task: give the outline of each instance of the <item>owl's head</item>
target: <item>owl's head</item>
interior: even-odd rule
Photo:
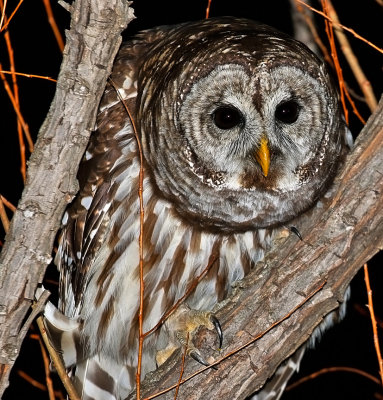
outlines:
[[[161,37],[154,42],[144,57],[139,79],[137,107],[145,158],[157,187],[164,197],[171,199],[180,215],[202,227],[233,231],[275,226],[286,222],[310,207],[329,185],[345,148],[345,131],[336,90],[323,63],[304,45],[269,27],[246,20],[222,18],[162,28]]]

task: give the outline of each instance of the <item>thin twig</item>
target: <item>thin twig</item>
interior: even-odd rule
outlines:
[[[0,195],[0,197],[5,206],[13,212],[17,211],[16,210],[16,207],[10,202],[2,195]]]
[[[339,372],[347,372],[357,374],[365,377],[370,380],[379,385],[380,383],[379,379],[368,373],[362,370],[350,367],[344,367],[340,366],[338,367],[334,367],[324,368],[302,378],[286,387],[285,391],[290,391],[305,382],[310,380],[315,379],[321,375],[328,373]]]
[[[68,395],[71,400],[80,400],[80,398],[76,391],[75,387],[74,387],[72,382],[66,372],[65,367],[59,354],[53,347],[50,342],[43,320],[43,316],[39,316],[36,321],[40,331],[42,338],[51,358],[57,372],[66,390]],[[43,296],[45,292],[41,295]]]
[[[5,233],[7,233],[9,229],[9,220],[7,215],[5,209],[3,201],[2,196],[0,196],[0,219],[2,223]]]
[[[381,53],[383,53],[383,49],[380,48],[360,35],[358,34],[352,29],[345,26],[344,25],[335,23],[336,26],[341,28],[344,30],[349,32],[357,38],[375,49]],[[320,15],[326,19],[331,22],[333,22],[330,17],[325,14],[325,13],[318,10],[310,6],[303,1],[301,0],[295,0],[297,1],[301,4],[308,8],[312,11]]]
[[[366,123],[364,119],[360,114],[357,109],[354,102],[351,97],[346,87],[341,66],[338,57],[334,38],[334,34],[333,27],[332,23],[325,19],[325,30],[328,37],[331,49],[331,55],[333,59],[335,68],[337,75],[338,79],[341,102],[343,107],[344,115],[347,125],[348,123],[348,110],[345,103],[345,95],[349,102],[355,115],[356,115],[364,125]],[[328,11],[328,5],[326,0],[322,0],[322,6],[325,14],[327,15]]]
[[[366,317],[370,317],[370,314],[368,310],[366,310],[365,306],[363,306],[359,304],[354,304],[353,307],[361,316]],[[382,329],[383,329],[383,319],[376,317],[376,321],[379,328]]]
[[[345,120],[348,125],[349,120],[348,115],[348,110],[346,106],[345,99],[345,89],[343,75],[336,49],[332,24],[327,20],[325,20],[325,30],[330,44],[331,52],[331,56],[333,60],[337,76],[339,86],[340,98],[343,109]],[[327,4],[325,0],[322,0],[321,2],[325,15],[327,15]]]
[[[14,74],[15,70],[15,64],[13,47],[11,43],[10,33],[7,29],[4,34],[4,38],[6,42],[6,47],[7,47],[10,69],[13,88],[13,92],[16,105],[21,114],[19,96],[19,89],[17,80],[17,76]],[[26,179],[26,151],[25,144],[21,122],[17,118],[17,130],[19,143],[20,159],[20,170],[24,184]]]
[[[1,7],[2,5],[2,10],[0,22],[0,32],[2,31],[2,27],[5,19],[5,11],[7,3],[7,0],[4,0],[4,6],[2,3]]]
[[[108,78],[115,90],[117,95],[124,107],[130,119],[137,144],[140,162],[139,179],[139,185],[138,192],[140,207],[140,222],[139,245],[139,262],[140,282],[139,327],[138,361],[136,375],[136,386],[137,400],[140,400],[140,390],[141,374],[142,362],[143,342],[145,338],[143,330],[144,293],[144,285],[143,258],[144,215],[143,192],[144,169],[143,166],[143,156],[141,142],[139,137],[137,131],[133,117],[126,103],[120,94],[115,84],[111,78]]]
[[[185,347],[182,357],[181,365],[181,369],[179,378],[177,386],[175,392],[174,400],[178,399],[177,398],[183,375],[184,372],[185,360],[187,352],[189,340],[189,332],[187,332],[187,335]]]
[[[305,12],[303,7],[299,4],[299,0],[295,0],[297,10],[303,14],[305,21],[309,28],[313,36],[316,43],[321,50],[325,60],[327,61],[329,65],[335,69],[338,72],[337,68],[334,63],[328,52],[326,47],[323,43],[319,36],[315,26],[310,16]],[[342,84],[344,88],[344,92],[351,106],[354,113],[364,125],[365,124],[365,120],[360,114],[355,105],[352,99],[350,94],[351,94],[360,101],[366,102],[365,97],[361,97],[356,95],[348,86],[342,76]],[[333,42],[333,38],[328,34],[331,47],[333,52],[336,51],[335,45]],[[345,111],[346,116],[348,111]],[[328,23],[328,21],[325,22]],[[337,67],[340,68],[340,66]]]
[[[49,366],[50,362],[45,348],[43,342],[39,336],[39,342],[42,356],[43,360],[45,373],[46,381],[46,386],[48,390],[49,399],[51,400],[55,400],[55,395],[52,380],[50,374],[50,368]]]
[[[22,370],[17,370],[17,374],[23,379],[36,388],[43,391],[47,391],[47,387],[45,385],[33,378]]]
[[[345,80],[345,85],[350,95],[351,96],[355,99],[361,102],[366,103],[366,101],[364,97],[363,96],[358,94],[353,88],[349,86],[349,85]]]
[[[4,26],[1,27],[1,22],[0,25],[0,32],[1,32],[7,28],[10,22],[13,18],[15,14],[23,2],[25,0],[20,0],[18,4],[14,10],[11,14]],[[6,0],[4,2],[4,4],[6,4]],[[4,9],[5,11],[5,7],[4,5]]]
[[[30,314],[22,327],[19,332],[17,339],[17,343],[18,347],[21,347],[21,345],[33,321],[35,320],[36,316],[42,312],[44,308],[49,296],[50,296],[50,292],[47,290],[45,290],[40,297],[37,302],[35,302],[33,306],[32,304],[32,309]]]
[[[21,112],[20,108],[19,95],[19,91],[16,74],[14,74],[15,70],[15,64],[13,47],[11,43],[10,33],[7,29],[4,34],[4,37],[8,54],[12,82],[13,88],[13,94],[15,102],[17,109]],[[24,183],[26,179],[26,152],[22,126],[20,121],[21,120],[17,119],[17,130],[19,142],[20,156],[20,170],[22,177]],[[0,3],[3,8],[3,1],[1,0]],[[5,23],[7,23],[7,18],[5,15]]]
[[[334,68],[335,68],[333,62],[333,61],[326,47],[320,37],[311,16],[306,11],[298,2],[299,1],[295,0],[295,6],[298,11],[302,14],[305,21],[312,35],[315,42],[320,49],[326,62]]]
[[[327,0],[328,10],[328,15],[331,19],[335,25],[339,26],[335,31],[336,36],[341,46],[342,51],[347,60],[354,75],[365,97],[368,106],[372,112],[376,109],[377,105],[377,101],[372,89],[371,85],[369,81],[365,75],[361,67],[357,58],[354,54],[351,47],[349,42],[346,36],[343,32],[339,20],[338,16],[332,4],[331,0]]]
[[[1,70],[2,73],[7,74],[16,75],[31,78],[35,78],[47,80],[54,82],[57,82],[57,80],[53,78],[46,76],[37,75],[25,73],[15,72],[13,71]]]
[[[43,4],[44,4],[48,19],[48,21],[50,25],[56,39],[58,45],[61,52],[63,52],[64,48],[64,42],[61,34],[56,23],[53,12],[51,7],[50,0],[43,0]]]
[[[370,284],[368,269],[367,264],[364,264],[364,277],[366,285],[367,292],[368,298],[368,307],[370,314],[372,326],[374,342],[376,352],[378,360],[379,367],[379,371],[382,387],[383,385],[383,362],[381,354],[378,335],[377,324],[376,320],[373,306],[372,291]]]
[[[208,19],[209,17],[211,4],[211,0],[208,0],[208,2],[206,10],[205,19]]]
[[[47,387],[43,384],[32,377],[22,370],[17,370],[17,374],[23,379],[29,383],[29,384],[42,391],[47,392]],[[57,398],[60,399],[65,400],[62,392],[58,390],[56,390],[55,392],[54,390],[54,395],[53,399]],[[40,336],[36,335],[36,339],[40,341]]]
[[[33,150],[33,143],[30,135],[29,128],[22,115],[18,106],[15,98],[4,75],[1,70],[2,70],[2,67],[0,63],[0,77],[3,81],[4,87],[10,99],[16,114],[23,128],[23,130],[28,142],[30,151],[32,152]]]
[[[139,246],[139,259],[140,281],[140,295],[139,318],[139,347],[137,371],[136,382],[137,400],[140,400],[141,366],[142,368],[142,357],[144,336],[143,329],[144,296],[144,289],[143,254],[143,239],[144,233],[143,229],[144,225],[144,216],[143,193],[143,182],[144,176],[143,161],[143,157],[141,144],[136,128],[133,118],[125,104],[125,106],[129,115],[132,125],[136,139],[139,152],[140,165],[139,176],[139,186],[138,193],[140,205],[140,223]]]
[[[346,84],[344,81],[345,93],[346,97],[352,108],[353,112],[358,118],[362,123],[364,126],[366,123],[366,122],[357,109],[355,104],[351,97],[351,96],[348,89],[346,88]]]

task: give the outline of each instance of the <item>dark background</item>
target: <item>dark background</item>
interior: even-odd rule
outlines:
[[[303,376],[325,367],[346,366],[359,369],[378,377],[378,364],[373,344],[371,324],[366,308],[367,298],[362,270],[352,282],[352,296],[348,306],[348,313],[344,321],[327,333],[319,345],[305,356],[299,376]],[[16,71],[57,78],[61,60],[61,54],[48,23],[42,0],[24,1],[8,28],[15,54]],[[383,399],[383,394],[378,385],[359,375],[342,372],[332,372],[303,384],[283,396],[283,400],[316,399]],[[20,172],[20,161],[16,125],[16,117],[5,91],[0,83],[1,118],[0,151],[0,193],[16,205],[21,194],[23,184]],[[204,18],[207,0],[180,1],[170,0],[159,1],[137,0],[134,5],[136,20],[132,22],[124,36],[128,38],[139,30],[159,25],[171,24]],[[212,0],[210,16],[229,15],[250,18],[273,26],[292,35],[292,29],[289,11],[289,3],[285,0],[263,1],[235,0],[237,1]],[[17,374],[20,369],[44,384],[45,376],[38,340],[28,338],[24,344],[11,376],[10,386],[5,395],[5,400],[24,398],[48,399],[48,393],[35,388]],[[333,3],[343,24],[353,29],[382,48],[382,9],[375,0],[368,0],[361,2],[334,1]],[[18,82],[20,91],[21,109],[35,139],[47,112],[55,90],[55,84],[44,80],[19,77]],[[348,34],[351,45],[375,91],[378,99],[382,92],[382,56],[375,50]],[[374,295],[376,315],[383,320],[383,293],[381,289],[383,281],[382,254],[378,255],[369,262],[370,278]],[[69,14],[53,0],[52,5],[57,22],[62,33],[69,27]],[[339,56],[347,84],[358,94],[360,91],[342,55]],[[5,70],[10,69],[2,32],[0,38],[0,61]],[[355,137],[362,126],[350,112],[350,127]],[[370,115],[369,110],[362,102],[356,101],[357,105],[365,120]],[[47,277],[49,281],[58,279],[55,269],[52,265],[48,270]],[[8,16],[19,1],[12,0],[8,3],[7,14]],[[324,33],[324,25],[321,17],[316,17],[318,30]],[[53,294],[57,289],[56,285],[46,282]],[[0,241],[4,239],[4,231],[0,227]],[[60,384],[55,380],[55,388],[60,389]],[[380,335],[382,338],[382,323],[380,319]],[[313,5],[319,9],[319,4],[314,1]],[[322,38],[327,45],[326,36]]]

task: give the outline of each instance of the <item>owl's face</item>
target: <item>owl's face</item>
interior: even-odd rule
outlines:
[[[171,198],[180,214],[204,227],[211,227],[227,231],[274,226],[286,222],[311,206],[328,185],[334,173],[344,146],[344,129],[335,89],[322,63],[305,47],[270,28],[242,20],[235,20],[229,24],[200,22],[201,34],[190,33],[190,26],[182,32],[186,52],[178,48],[166,54],[167,59],[159,62],[154,70],[168,77],[169,83],[164,82],[156,89],[152,88],[152,79],[143,83],[146,95],[142,97],[143,104],[152,107],[152,117],[144,117],[148,109],[142,108],[143,122],[141,126],[146,159],[152,168],[156,184],[165,197]]]
[[[186,145],[195,153],[196,158],[208,169],[222,173],[223,181],[216,189],[225,188],[235,191],[242,190],[264,190],[273,193],[281,193],[298,190],[302,183],[302,178],[299,172],[300,166],[308,164],[316,155],[324,137],[315,133],[321,130],[323,109],[321,105],[326,103],[326,94],[314,79],[297,68],[283,65],[269,71],[266,67],[260,66],[254,76],[248,74],[242,66],[233,64],[218,67],[192,87],[179,112],[179,128],[185,138]]]

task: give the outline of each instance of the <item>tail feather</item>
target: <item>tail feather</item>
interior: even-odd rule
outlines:
[[[62,314],[52,303],[47,302],[44,313],[45,318],[44,323],[52,345],[61,355],[65,366],[68,370],[77,392],[82,400],[118,400],[127,397],[134,384],[132,376],[127,367],[108,358],[99,354],[90,357],[85,352],[83,343],[80,339],[81,322],[77,319],[68,317]]]
[[[294,373],[298,371],[300,364],[306,349],[306,345],[304,344],[284,363],[280,365],[273,376],[270,381],[265,384],[261,391],[251,397],[251,400],[277,400],[281,397],[284,392],[285,388],[291,377]]]
[[[82,400],[90,400],[94,399],[101,400],[117,400],[126,398],[131,390],[131,385],[126,386],[130,379],[128,372],[125,366],[119,365],[113,361],[100,355],[96,355],[78,364],[76,368],[73,379],[74,384]]]
[[[76,319],[72,319],[63,315],[50,301],[46,305],[44,313],[45,318],[44,323],[49,336],[51,343],[55,350],[61,354],[65,367],[70,367],[76,364],[79,360],[83,359],[83,351],[80,342],[80,322]]]

